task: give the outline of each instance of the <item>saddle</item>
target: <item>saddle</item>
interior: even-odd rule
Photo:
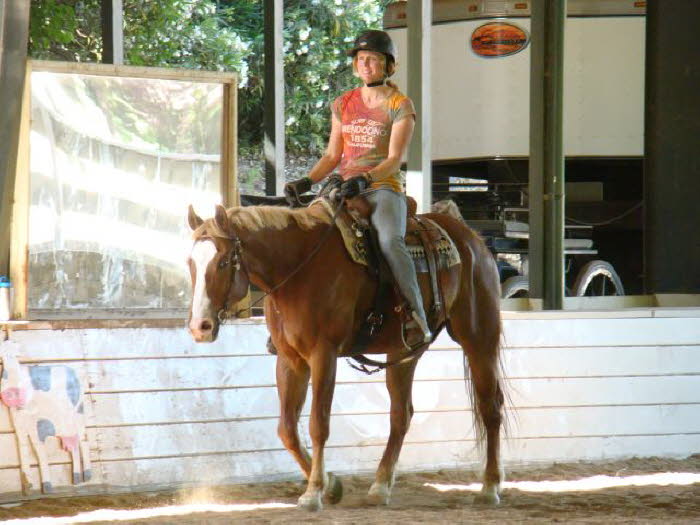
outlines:
[[[436,269],[445,269],[461,263],[459,254],[454,243],[442,227],[434,221],[426,217],[420,217],[415,214],[416,204],[413,198],[407,196],[408,206],[407,226],[405,236],[405,242],[409,253],[414,263],[417,273],[429,273],[428,254],[432,252],[436,255]],[[324,206],[331,217],[336,214],[336,224],[342,236],[346,250],[354,262],[368,267],[373,272],[377,270],[377,259],[381,258],[381,251],[376,256],[372,252],[376,243],[371,239],[376,239],[374,230],[370,225],[368,217],[369,213],[365,211],[364,205],[353,202],[348,202],[347,209],[338,211],[334,202],[327,198],[319,198],[313,204],[319,204]]]
[[[320,196],[311,205],[323,205],[329,215],[336,218],[336,225],[340,231],[348,254],[356,263],[364,265],[378,281],[378,287],[373,306],[368,313],[349,353],[345,355],[359,362],[360,366],[350,365],[366,373],[372,373],[392,365],[419,356],[429,345],[422,343],[414,348],[404,343],[409,350],[409,355],[395,362],[384,363],[368,359],[363,353],[382,326],[386,315],[395,305],[391,304],[391,290],[395,285],[393,275],[380,251],[376,233],[369,221],[370,208],[362,195],[346,201],[347,206],[339,209],[332,192],[322,190]],[[453,241],[441,226],[428,218],[416,215],[416,204],[414,199],[407,197],[407,224],[405,241],[417,273],[429,273],[432,293],[431,308],[427,310],[428,320],[432,333],[437,335],[445,322],[445,305],[438,275],[439,271],[461,263],[459,254]],[[409,319],[407,308],[401,307],[404,323]],[[370,371],[366,365],[377,367]]]

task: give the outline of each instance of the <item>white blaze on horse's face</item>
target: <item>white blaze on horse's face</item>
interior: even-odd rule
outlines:
[[[193,296],[190,321],[190,330],[195,340],[199,342],[212,341],[214,336],[216,318],[217,312],[213,311],[211,301],[207,293],[206,284],[206,271],[209,264],[215,256],[217,252],[214,242],[210,240],[199,241],[194,243],[191,254],[191,259],[195,268],[195,280],[193,288]]]

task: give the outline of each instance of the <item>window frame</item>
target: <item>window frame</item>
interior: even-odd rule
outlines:
[[[28,60],[26,69],[22,105],[12,218],[10,252],[10,277],[14,287],[13,320],[30,320],[28,307],[29,257],[28,241],[29,237],[30,181],[30,150],[29,137],[31,129],[31,78],[33,72],[43,72],[89,76],[101,76],[210,83],[222,85],[221,142],[220,184],[222,203],[227,207],[240,205],[237,177],[237,95],[238,75],[234,72],[223,72],[131,66],[107,64]],[[136,321],[133,315],[110,319],[93,319],[88,309],[73,313],[62,311],[52,318],[58,320],[47,322],[62,324],[76,322],[83,327],[95,327],[118,324],[130,325],[135,322],[143,326],[152,324],[157,327],[170,318],[175,322],[182,320],[166,310],[149,309],[148,314]],[[235,307],[244,308],[249,304],[249,295]]]

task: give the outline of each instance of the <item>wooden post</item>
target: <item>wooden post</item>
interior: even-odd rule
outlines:
[[[223,201],[225,207],[240,206],[240,196],[237,177],[237,79],[223,85],[222,137],[221,187]],[[250,289],[246,296],[240,301],[231,307],[233,312],[243,309],[243,313],[238,317],[245,318],[250,317],[250,310],[246,309],[250,306]]]
[[[432,0],[414,0],[407,3],[408,63],[408,80],[407,95],[414,101],[417,117],[417,124],[415,128],[412,142],[408,152],[406,184],[407,193],[416,199],[419,213],[429,212],[432,200],[432,159],[431,136],[431,52]]]
[[[564,192],[563,123],[563,75],[564,25],[566,18],[566,0],[534,0],[532,4],[531,42],[530,117],[529,206],[529,263],[530,297],[543,299],[543,309],[562,309],[564,293],[564,266],[563,243]]]
[[[28,248],[29,226],[30,190],[30,173],[29,140],[31,121],[31,67],[27,65],[26,70],[22,100],[14,193],[14,205],[12,211],[12,216],[10,248],[10,278],[14,288],[14,296],[12,314],[13,319],[28,319],[28,271],[29,263]]]
[[[101,9],[103,48],[102,62],[105,63],[120,65],[124,63],[123,44],[123,9],[122,0],[102,0]]]
[[[240,198],[237,177],[237,80],[223,85],[222,137],[221,187],[224,206],[228,207],[240,205]]]
[[[284,101],[284,79],[283,30],[283,0],[264,0],[264,45],[265,53],[264,70],[264,143],[266,195],[282,195],[285,182],[285,139],[284,124],[285,120]]]
[[[697,201],[700,193],[700,162],[697,151],[700,140],[700,55],[697,49],[697,25],[700,15],[700,1],[648,2],[646,22],[645,156],[644,167],[644,284],[646,293],[700,294],[700,236]]]
[[[14,190],[21,108],[21,100],[26,72],[27,47],[30,9],[27,0],[3,0],[0,12],[0,99],[2,106],[0,113],[0,274],[7,274],[9,267],[10,228]]]

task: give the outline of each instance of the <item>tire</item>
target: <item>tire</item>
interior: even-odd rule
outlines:
[[[578,297],[589,296],[620,296],[625,295],[623,283],[611,264],[606,261],[600,260],[594,260],[585,264],[579,272],[573,286],[573,294]]]
[[[510,277],[503,282],[501,288],[501,295],[502,299],[521,297],[529,297],[529,276],[517,275]]]

